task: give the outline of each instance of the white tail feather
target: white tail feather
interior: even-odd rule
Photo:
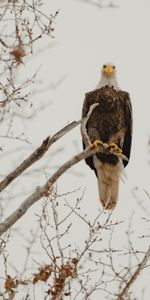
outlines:
[[[117,165],[113,165],[108,163],[104,163],[99,160],[95,155],[94,157],[94,165],[97,171],[97,175],[99,192],[99,197],[102,204],[105,209],[113,209],[116,205],[118,197],[119,185],[120,176],[121,172],[121,165],[119,161]]]

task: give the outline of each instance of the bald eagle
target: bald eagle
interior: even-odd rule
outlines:
[[[116,205],[118,196],[119,182],[122,168],[122,164],[125,168],[128,163],[130,156],[132,133],[132,108],[129,93],[121,90],[117,82],[115,65],[111,63],[107,63],[102,67],[101,74],[101,78],[95,90],[86,93],[85,96],[82,112],[82,117],[86,116],[91,105],[95,103],[99,104],[93,111],[86,125],[87,133],[92,144],[93,143],[98,140],[102,142],[110,145],[110,147],[120,149],[128,159],[128,161],[119,159],[118,157],[111,153],[98,153],[85,159],[86,163],[93,169],[97,177],[99,190],[99,197],[103,207],[106,209],[113,209]],[[84,141],[83,143],[83,148],[85,149]]]

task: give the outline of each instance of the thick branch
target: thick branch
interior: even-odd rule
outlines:
[[[76,155],[72,158],[63,164],[47,181],[43,186],[37,187],[33,193],[23,201],[23,202],[9,217],[5,219],[5,221],[0,224],[0,235],[1,235],[7,231],[12,225],[22,217],[31,206],[44,196],[48,195],[53,185],[57,180],[60,176],[61,176],[70,168],[77,163],[84,159],[90,155],[94,155],[97,151],[97,149],[95,149],[87,148],[86,150],[81,152],[77,155]]]
[[[16,168],[3,179],[0,183],[0,192],[3,190],[13,181],[28,168],[42,157],[48,150],[53,143],[54,143],[68,132],[80,124],[81,120],[77,121],[75,121],[66,126],[51,137],[47,137],[39,147],[27,158]]]
[[[142,260],[138,265],[134,273],[131,277],[127,282],[125,286],[119,295],[118,294],[117,300],[123,300],[125,299],[128,292],[128,291],[131,287],[146,265],[148,260],[150,257],[150,247],[149,247],[145,255]]]
[[[70,168],[77,163],[91,155],[93,155],[99,152],[103,152],[107,151],[108,154],[113,152],[109,149],[107,144],[101,144],[94,147],[90,145],[86,150],[81,152],[63,164],[47,181],[43,186],[37,187],[33,193],[23,201],[23,202],[9,217],[5,219],[5,221],[0,224],[0,235],[6,232],[14,223],[21,218],[32,205],[44,196],[47,196],[50,192],[53,185],[62,174],[63,174]],[[49,137],[43,142],[41,146],[37,149],[24,161],[10,174],[0,183],[1,190],[9,184],[18,176],[28,167],[34,162],[43,156],[43,154],[47,151],[51,144],[57,140],[70,130],[76,126],[81,122],[82,123],[81,127],[82,127],[81,131],[84,136],[88,141],[86,129],[85,125],[92,112],[96,105],[93,105],[89,110],[89,112],[85,118],[80,121],[74,122],[70,124],[61,130],[57,133],[51,138]],[[120,153],[116,153],[112,153],[117,156],[125,159],[124,155]],[[87,142],[90,143],[90,141]]]
[[[56,133],[55,135],[51,137],[47,137],[39,147],[30,155],[16,168],[3,179],[0,183],[0,192],[3,190],[13,181],[28,168],[43,156],[48,150],[52,144],[62,137],[71,130],[77,126],[81,123],[81,134],[84,136],[82,137],[88,140],[88,138],[85,127],[88,120],[93,110],[98,104],[95,104],[91,106],[88,113],[86,117],[78,121],[75,121],[69,124]],[[90,145],[90,142],[85,144],[88,146]]]
[[[100,103],[96,103],[92,105],[91,105],[88,113],[86,117],[82,120],[81,125],[81,133],[85,146],[88,147],[91,145],[91,142],[87,133],[86,127],[88,119],[89,119],[93,111],[99,104]]]

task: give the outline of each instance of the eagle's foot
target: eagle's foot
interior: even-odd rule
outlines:
[[[91,146],[91,149],[97,148],[99,146],[103,145],[103,142],[100,140],[96,140],[91,144],[90,148]]]
[[[122,149],[119,148],[115,143],[111,143],[111,145],[110,143],[107,149],[111,150],[112,152],[121,153],[122,153]]]

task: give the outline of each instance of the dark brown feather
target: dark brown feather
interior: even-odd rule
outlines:
[[[132,134],[132,110],[131,105],[130,98],[128,93],[123,91],[117,91],[110,87],[105,87],[86,93],[82,113],[82,117],[85,117],[87,114],[91,105],[95,103],[100,103],[93,111],[87,123],[87,132],[92,144],[96,140],[100,140],[106,143],[115,143],[123,150],[123,154],[127,156],[129,160],[130,154]],[[100,154],[100,152],[97,156],[101,161],[116,165],[118,161],[118,158],[112,154],[113,155]],[[93,162],[93,157],[86,158],[86,163],[96,172]],[[128,162],[123,160],[124,166],[126,166]],[[86,148],[85,147],[84,142],[82,147]]]

